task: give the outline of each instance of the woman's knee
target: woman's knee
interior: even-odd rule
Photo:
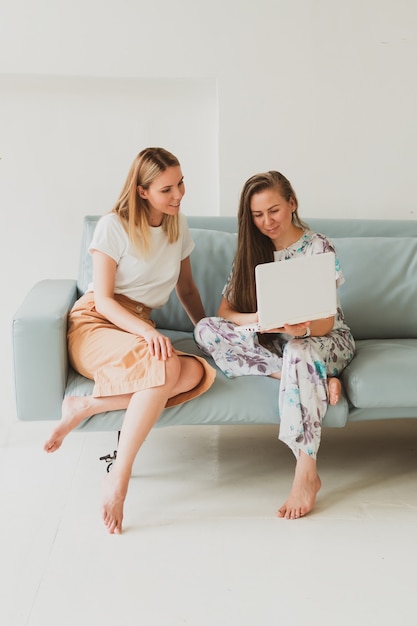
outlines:
[[[198,359],[191,356],[173,354],[166,362],[166,379],[165,384],[169,386],[174,391],[174,395],[190,390],[197,386],[201,381],[204,375],[204,368]]]
[[[197,343],[201,346],[206,347],[211,344],[211,342],[215,340],[218,334],[218,330],[219,322],[222,318],[214,317],[207,317],[200,320],[196,325],[194,329],[194,336]]]
[[[288,341],[284,349],[287,353],[298,356],[303,355],[305,356],[310,355],[315,358],[319,355],[319,351],[317,348],[316,338],[296,338],[294,337]]]
[[[300,339],[294,338],[288,341],[284,349],[284,359],[292,363],[297,366],[298,364],[301,366],[306,363],[315,363],[323,360],[320,353],[317,349],[315,341],[310,341],[307,339]]]
[[[188,356],[179,356],[181,368],[179,383],[187,390],[191,390],[199,384],[204,376],[204,367],[198,359]]]
[[[285,357],[288,363],[290,363],[297,369],[302,369],[306,367],[311,372],[316,371],[321,379],[327,379],[327,359],[324,354],[320,351],[318,342],[315,337],[311,339],[293,339],[288,342],[285,348]]]

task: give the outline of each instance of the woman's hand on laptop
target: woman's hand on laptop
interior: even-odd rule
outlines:
[[[306,337],[310,335],[310,326],[311,322],[309,321],[291,325],[290,324],[286,324],[282,327],[268,330],[264,332],[273,333],[280,333],[299,338],[300,337]]]
[[[333,329],[334,321],[334,316],[325,318],[312,321],[308,321],[292,325],[287,324],[282,328],[272,330],[268,332],[274,332],[283,333],[296,338],[302,338],[310,336],[325,336]]]

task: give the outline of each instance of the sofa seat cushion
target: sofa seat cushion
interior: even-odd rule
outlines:
[[[278,424],[280,420],[278,405],[279,381],[266,376],[244,376],[231,379],[226,377],[217,367],[212,359],[208,358],[209,363],[217,370],[217,375],[213,385],[207,392],[198,398],[198,404],[189,403],[187,409],[194,414],[197,410],[196,423],[200,422],[204,416],[203,422],[214,424]],[[345,425],[348,419],[349,405],[346,396],[342,391],[342,397],[336,406],[329,406],[323,422],[325,426],[341,427]],[[204,356],[192,337],[188,338],[171,336],[174,346],[181,351]],[[176,419],[174,407],[164,411],[163,420]],[[184,419],[184,413],[185,405],[182,405],[180,418]]]
[[[361,408],[417,407],[417,339],[369,339],[355,342],[357,350],[355,357],[342,373],[342,379],[348,398],[354,407]]]
[[[191,425],[203,424],[207,425],[264,424],[276,424],[278,437],[279,412],[278,405],[279,381],[266,376],[247,376],[231,379],[227,378],[215,365],[212,359],[208,358],[209,363],[217,370],[217,376],[211,388],[197,399],[178,406],[163,410],[156,426]],[[121,428],[125,411],[113,411],[94,416],[86,421],[79,427],[81,430],[94,431],[116,430]],[[346,396],[343,392],[338,405],[329,407],[323,422],[323,426],[344,427],[348,418],[349,406]],[[189,333],[167,330],[161,330],[164,334],[170,337],[175,348],[183,352],[204,356]],[[71,370],[66,395],[86,395],[92,392],[93,382],[83,377]]]

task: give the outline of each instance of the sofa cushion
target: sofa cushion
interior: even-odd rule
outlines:
[[[340,288],[339,293],[346,320],[350,327],[355,339],[402,338],[417,338],[417,238],[399,237],[394,238],[382,237],[359,237],[355,238],[336,238],[332,240],[335,246],[346,281]]]
[[[209,363],[218,370],[213,386],[195,401],[189,402],[166,409],[162,412],[156,426],[191,425],[203,424],[220,425],[245,424],[277,424],[277,437],[278,435],[279,414],[278,403],[279,381],[266,376],[246,376],[230,379],[219,371],[213,361],[208,359]],[[120,430],[125,411],[111,411],[86,420],[80,425],[79,430]],[[343,391],[342,396],[337,406],[329,406],[323,421],[323,426],[342,427],[347,423],[349,406]],[[176,331],[165,331],[177,349],[187,353],[202,355],[190,334]],[[66,395],[87,395],[92,392],[93,382],[75,373],[71,368]]]
[[[384,340],[363,340],[357,342],[357,349],[355,357],[342,373],[342,378],[345,389],[351,403],[358,408],[417,407],[417,339],[386,339]]]
[[[190,228],[190,232],[195,243],[195,247],[190,256],[193,276],[200,293],[205,311],[207,316],[216,316],[221,299],[221,293],[231,270],[237,243],[237,235],[233,233]],[[159,328],[179,330],[192,332],[193,328],[192,324],[180,303],[174,290],[165,306],[152,312],[152,318]]]
[[[267,376],[244,376],[231,379],[226,377],[217,367],[212,359],[208,357],[208,361],[217,371],[217,375],[213,385],[207,392],[198,398],[199,405],[197,413],[191,401],[187,407],[183,405],[166,409],[160,419],[161,425],[182,423],[185,418],[189,424],[199,423],[222,424],[279,424],[278,394],[280,382]],[[342,395],[337,405],[329,406],[323,421],[323,426],[336,427],[343,427],[347,422],[349,410],[349,405],[343,388]],[[176,337],[173,332],[170,337],[176,349],[193,354],[198,354],[204,356],[192,338]]]

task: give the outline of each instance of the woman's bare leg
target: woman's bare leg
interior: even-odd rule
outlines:
[[[110,533],[120,534],[122,529],[123,509],[134,460],[138,451],[152,427],[157,420],[167,401],[167,394],[164,387],[156,387],[134,393],[131,398],[124,419],[118,444],[117,457],[113,464],[111,472],[105,478],[103,494],[103,520]]]
[[[281,378],[281,372],[275,372],[271,374],[270,373],[269,377],[280,380]]]
[[[170,358],[166,363],[166,383],[162,386],[149,389],[134,393],[131,398],[123,423],[118,446],[117,457],[110,472],[105,479],[103,499],[103,520],[110,534],[120,534],[122,530],[123,509],[134,460],[142,444],[163,410],[169,397],[192,389],[201,381],[204,371],[202,366],[196,359],[178,357],[180,358]]]
[[[127,409],[132,394],[126,394],[124,395],[96,398],[92,396],[69,396],[64,399],[62,406],[62,416],[58,425],[52,432],[50,436],[44,445],[44,450],[49,453],[53,452],[59,449],[66,435],[79,425],[83,421],[89,417],[98,413],[115,410]]]
[[[277,512],[277,516],[281,518],[292,519],[297,519],[309,513],[313,508],[317,494],[321,486],[321,481],[317,472],[316,460],[305,453],[300,451],[296,466],[294,479],[291,491],[287,500],[284,504]]]
[[[124,395],[100,397],[96,398],[92,396],[69,396],[64,399],[62,405],[62,414],[60,422],[54,429],[44,445],[44,450],[48,453],[54,452],[60,448],[65,437],[83,421],[88,418],[98,413],[116,410],[124,410],[128,407],[132,394],[124,394]],[[182,362],[184,362],[183,368],[189,368],[190,364],[189,361],[193,362],[192,369],[197,360],[189,357],[180,357]],[[181,392],[174,389],[170,396],[176,395]],[[202,367],[199,363],[202,372]]]

